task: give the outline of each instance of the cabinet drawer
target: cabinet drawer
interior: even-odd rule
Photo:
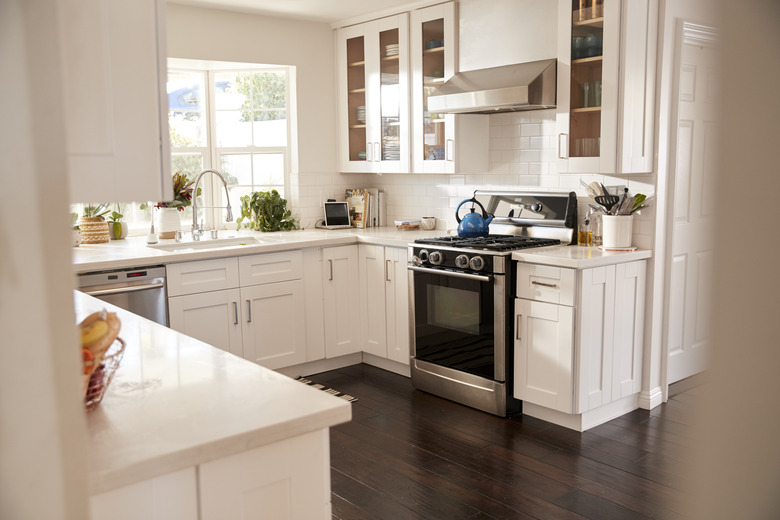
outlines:
[[[288,251],[239,257],[239,269],[241,286],[246,286],[302,279],[302,253],[299,249],[294,251]]]
[[[537,301],[573,306],[574,302],[574,291],[576,270],[542,265],[518,263],[517,270],[517,297]]]
[[[238,263],[236,258],[222,258],[218,259],[172,264],[168,265],[166,269],[168,289],[168,296],[175,296],[233,288],[239,287]]]

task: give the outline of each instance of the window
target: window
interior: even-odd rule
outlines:
[[[295,67],[169,59],[167,89],[171,154],[171,172],[184,172],[192,181],[203,169],[214,169],[222,173],[227,183],[234,218],[240,216],[240,198],[255,191],[277,190],[284,198],[290,193],[290,143],[294,138],[288,118]],[[207,228],[217,227],[235,229],[235,223],[225,223],[225,189],[217,176],[206,174],[199,183],[201,194],[197,201],[199,207],[198,216]],[[141,208],[143,201],[118,204],[132,231],[147,233],[150,225],[151,210]],[[189,231],[188,223],[192,218],[191,206],[181,213],[183,231]],[[83,205],[77,205],[71,210],[81,215]]]

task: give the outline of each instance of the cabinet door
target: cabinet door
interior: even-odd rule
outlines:
[[[227,289],[229,290],[216,291],[172,297],[168,298],[170,328],[205,342],[215,347],[239,356],[243,356],[240,301],[240,289]]]
[[[339,112],[339,164],[342,172],[407,172],[409,168],[408,22],[408,14],[402,14],[341,29],[337,33],[337,61]]]
[[[303,282],[299,280],[289,281],[241,288],[241,298],[244,308],[242,327],[244,358],[269,368],[274,369],[301,363],[306,360],[306,344]]]
[[[388,247],[385,250],[385,265],[386,273],[385,298],[387,341],[387,358],[394,361],[408,365],[410,358],[409,300],[409,279],[407,265],[408,249]]]
[[[385,262],[385,248],[380,246],[360,244],[358,248],[359,256],[360,317],[361,337],[362,350],[369,353],[385,358],[387,357],[387,319],[385,294],[388,275],[387,270],[388,266]]]
[[[455,173],[455,116],[451,114],[431,114],[428,110],[428,97],[445,81],[455,74],[457,66],[457,16],[455,2],[441,4],[412,11],[410,34],[410,45],[412,76],[412,137],[413,141],[412,152],[413,167],[415,172],[424,173]]]
[[[357,322],[360,316],[359,309],[360,295],[358,283],[358,245],[353,245],[323,248],[324,285],[323,290],[325,325],[325,344],[326,358],[330,358],[361,351],[361,335],[360,326]]]
[[[577,307],[578,320],[577,349],[578,382],[577,391],[578,397],[575,412],[580,413],[609,403],[612,399],[612,387],[613,351],[615,320],[615,265],[582,270],[580,274],[580,292]]]
[[[201,520],[298,519],[331,520],[329,451],[328,430],[324,429],[305,434],[202,464],[199,468],[200,514]]]
[[[644,313],[645,306],[646,262],[641,261],[615,265],[614,342],[612,376],[612,399],[616,400],[636,393],[641,390]]]
[[[532,301],[521,299],[515,299],[514,375],[514,397],[518,399],[567,413],[572,413],[573,374],[573,311],[572,307]]]
[[[62,65],[71,203],[106,200],[168,200],[172,199],[166,89],[165,0],[144,0],[129,2],[122,0],[60,0]]]

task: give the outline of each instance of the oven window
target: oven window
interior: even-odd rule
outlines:
[[[478,335],[480,326],[480,303],[479,292],[471,291],[452,287],[433,285],[428,285],[428,303],[429,307],[428,314],[429,323],[435,326],[458,331],[473,335]]]

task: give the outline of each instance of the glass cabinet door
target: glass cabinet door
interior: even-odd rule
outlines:
[[[365,40],[364,35],[346,39],[347,86],[348,140],[347,146],[348,152],[348,161],[365,161],[367,157],[366,112],[366,79]]]

